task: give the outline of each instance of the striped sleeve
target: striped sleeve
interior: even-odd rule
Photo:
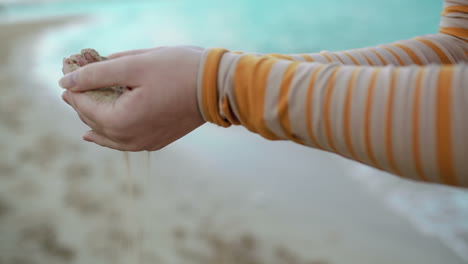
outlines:
[[[335,52],[323,51],[318,53],[306,54],[283,55],[279,54],[268,54],[268,56],[286,60],[325,63],[334,63],[348,65],[377,66],[395,65],[396,66],[421,65],[436,64],[452,64],[468,62],[468,43],[452,36],[440,33],[431,35],[419,36],[409,40],[403,40],[388,44],[381,45],[374,47]]]
[[[223,49],[208,49],[204,52],[198,78],[198,98],[200,110],[205,120],[226,127],[233,125],[243,125],[249,130],[271,140],[289,140],[308,146],[335,153],[362,163],[411,179],[468,187],[468,139],[468,64],[451,59],[459,56],[465,41],[462,35],[450,35],[441,28],[440,36],[445,35],[446,40],[429,42],[426,49],[418,49],[417,55],[433,52],[432,57],[441,59],[439,64],[401,66],[391,52],[379,54],[386,60],[396,62],[385,65],[342,65],[347,63],[329,63],[301,60],[295,55],[270,55],[234,53]],[[451,4],[467,4],[468,0],[446,1],[445,10],[450,9]],[[400,56],[400,60],[415,60],[403,49],[408,57]],[[441,55],[449,59],[451,63],[442,63]],[[366,58],[356,56],[355,60],[365,62]],[[334,62],[332,53],[324,53]],[[457,26],[448,22],[449,29]],[[377,56],[368,58],[375,61]]]
[[[442,15],[439,32],[448,36],[452,36],[465,42],[468,42],[468,23],[465,21],[468,21],[468,0],[446,0],[444,3],[444,9]]]
[[[296,61],[327,63],[335,63],[349,65],[362,65],[377,66],[394,65],[399,66],[414,65],[443,64],[454,64],[464,62],[468,62],[468,5],[466,0],[445,0],[444,7],[441,18],[439,34],[419,36],[409,40],[402,40],[394,43],[381,45],[374,47],[335,52],[323,51],[317,53],[285,55],[281,54],[266,54],[269,56],[280,59]]]

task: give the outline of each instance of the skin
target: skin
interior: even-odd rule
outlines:
[[[196,86],[198,70],[203,49],[190,46],[162,47],[152,49],[134,50],[114,54],[109,56],[109,60],[88,64],[64,76],[59,83],[63,88],[67,89],[62,96],[63,100],[75,109],[81,120],[92,129],[83,136],[84,140],[109,148],[125,151],[151,151],[158,150],[177,140],[205,123],[198,109]],[[111,103],[106,103],[95,101],[84,92],[109,86],[121,86],[128,87],[120,97]]]

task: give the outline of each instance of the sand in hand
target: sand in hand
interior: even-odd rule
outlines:
[[[63,64],[62,72],[65,74],[72,72],[88,64],[105,60],[109,59],[106,57],[100,56],[96,50],[87,48],[88,49],[82,49],[80,54],[76,54],[64,59]],[[101,102],[111,102],[115,100],[122,94],[126,87],[118,86],[112,86],[93,90],[85,92],[95,100]]]

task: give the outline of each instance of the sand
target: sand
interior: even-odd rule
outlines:
[[[134,235],[121,218],[124,212],[120,204],[126,199],[121,190],[124,178],[119,178],[121,170],[115,160],[121,159],[121,155],[82,144],[79,139],[81,134],[88,128],[79,122],[74,112],[55,94],[33,77],[33,69],[38,64],[34,59],[35,45],[42,32],[76,21],[79,17],[57,18],[17,23],[0,24],[0,166],[0,264],[32,263],[111,263],[117,259],[126,257],[129,251],[126,245],[118,242],[110,242],[103,245],[89,243],[94,233],[103,238],[118,231],[121,236],[131,240]],[[112,190],[105,192],[97,186],[106,186]],[[106,224],[110,219],[114,219],[112,224]],[[91,191],[93,185],[96,190]],[[85,224],[88,220],[92,224]],[[97,229],[91,233],[90,229]]]
[[[346,175],[358,171],[354,166],[335,157],[283,142],[270,143],[238,128],[226,130],[212,126],[205,126],[188,137],[153,155],[152,172],[149,177],[142,177],[147,169],[146,153],[129,155],[135,181],[132,190],[137,190],[135,216],[144,231],[142,263],[227,264],[355,263],[406,264],[465,263],[437,239],[419,231],[404,217],[398,215],[386,206],[381,195],[367,193],[362,186]],[[135,247],[140,247],[138,230],[126,222],[127,209],[124,205],[129,203],[127,175],[121,153],[101,148],[79,140],[88,128],[80,122],[74,111],[39,81],[31,77],[35,47],[41,31],[65,24],[69,19],[56,19],[0,25],[0,203],[0,264],[133,263]],[[419,189],[403,181],[387,181],[383,193],[396,189],[414,190],[405,202],[417,201]],[[449,197],[465,197],[459,192],[434,187],[434,192],[445,192],[443,203],[457,205]],[[454,207],[445,229],[450,230],[450,222],[466,211]],[[424,203],[415,204],[414,211],[423,208]],[[441,209],[437,219],[447,214]]]
[[[83,19],[82,17],[72,17],[68,18],[58,17],[57,18],[43,19],[39,21],[36,20],[32,21],[26,21],[15,23],[8,23],[0,24],[0,35],[2,40],[0,44],[0,60],[4,68],[8,66],[7,62],[11,62],[13,53],[11,51],[19,46],[17,45],[27,40],[31,41],[32,39],[37,38],[37,36],[41,31],[45,30],[62,25],[66,25],[66,23],[78,20]]]
[[[108,58],[100,55],[96,50],[90,48],[82,49],[80,53],[73,55],[67,58],[64,58],[63,63],[62,72],[65,74],[75,71],[84,66],[88,64],[108,60]],[[110,103],[118,99],[123,92],[125,91],[126,87],[118,86],[114,86],[110,87],[106,87],[84,92],[94,100],[99,102]]]

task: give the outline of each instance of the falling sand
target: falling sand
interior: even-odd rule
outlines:
[[[213,263],[260,264],[269,262],[262,259],[260,251],[257,247],[258,242],[251,234],[244,234],[238,240],[228,241],[218,234],[212,232],[210,225],[201,227],[199,234],[196,238],[209,249],[208,254],[201,253],[185,247],[185,239],[188,234],[184,229],[178,228],[175,233],[175,238],[179,245],[176,249],[176,251],[180,257],[191,263],[204,263],[208,264]],[[123,152],[124,166],[125,166],[124,193],[129,198],[123,203],[125,214],[125,223],[135,236],[133,242],[125,233],[119,233],[116,237],[120,242],[129,252],[128,258],[129,262],[121,259],[122,262],[140,264],[144,262],[144,232],[136,201],[139,194],[135,184],[137,179],[136,174],[132,167],[131,157],[129,152]],[[76,70],[85,65],[96,62],[107,60],[107,58],[100,56],[98,52],[92,49],[83,49],[80,54],[73,55],[63,60],[63,73],[66,74]],[[301,259],[294,254],[289,249],[280,246],[274,250],[273,259],[280,264],[325,264],[329,262],[321,260],[310,261],[308,262]],[[111,103],[118,99],[127,88],[123,87],[115,86],[85,92],[92,98],[100,103]],[[145,164],[146,173],[143,169],[143,174],[142,181],[150,178],[151,172],[151,153],[147,152]]]
[[[127,247],[130,251],[134,253],[133,259],[134,259],[136,264],[141,263],[141,255],[143,239],[142,235],[143,233],[138,220],[139,219],[137,211],[136,200],[135,181],[135,177],[131,170],[131,166],[129,154],[128,152],[124,152],[124,157],[126,169],[127,174],[125,187],[125,191],[129,196],[126,215],[128,224],[134,227],[134,233],[138,235],[134,245],[132,249],[132,243],[128,242]]]
[[[130,252],[134,252],[132,257],[133,262],[137,264],[141,263],[141,256],[143,240],[143,233],[140,225],[138,221],[137,213],[135,183],[135,179],[133,174],[131,171],[130,157],[128,152],[123,152],[126,169],[125,190],[129,197],[126,213],[127,221],[129,225],[134,227],[134,233],[137,234],[136,242],[133,244],[124,237],[121,237],[122,243],[125,243]],[[87,48],[89,49],[82,49],[80,54],[76,54],[63,59],[63,65],[62,72],[65,74],[72,72],[88,64],[106,60],[109,58],[101,56],[96,50]],[[96,101],[102,103],[111,103],[118,99],[120,95],[128,88],[120,86],[112,86],[84,92]],[[147,159],[147,166],[148,176],[150,173],[150,152],[148,152]]]

